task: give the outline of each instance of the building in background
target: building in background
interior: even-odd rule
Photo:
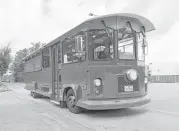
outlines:
[[[151,81],[155,83],[174,83],[179,82],[179,63],[175,62],[159,62],[161,63],[154,62],[156,63],[152,63],[151,67],[150,65],[152,77],[151,79],[152,79]]]

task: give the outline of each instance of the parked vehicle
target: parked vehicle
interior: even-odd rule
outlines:
[[[71,112],[77,113],[81,112],[83,108],[90,110],[117,109],[143,105],[149,103],[150,99],[148,95],[147,86],[148,80],[145,71],[145,56],[148,52],[147,48],[148,46],[146,39],[146,33],[155,29],[154,25],[147,19],[141,16],[130,14],[113,14],[111,15],[100,16],[88,20],[82,23],[36,51],[30,54],[24,59],[25,63],[25,75],[26,89],[30,90],[33,97],[37,97],[41,95],[50,97],[51,101],[58,104],[62,107],[68,107]]]

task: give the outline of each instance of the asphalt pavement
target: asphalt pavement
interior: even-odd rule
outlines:
[[[73,114],[68,111],[68,109],[62,109],[56,105],[52,104],[47,98],[34,99],[30,96],[30,92],[24,89],[24,84],[15,83],[10,83],[6,84],[12,91],[4,92],[0,92],[0,131],[167,131],[171,130],[174,131],[179,131],[179,84],[149,84],[149,95],[151,96],[152,100],[150,104],[138,107],[133,108],[116,110],[96,111],[87,111],[81,114]]]

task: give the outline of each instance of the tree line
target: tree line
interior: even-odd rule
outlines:
[[[11,48],[10,44],[6,45],[7,46],[0,47],[0,77],[2,77],[9,69],[13,74],[14,79],[17,83],[19,81],[23,81],[24,70],[24,66],[22,62],[21,61],[22,59],[32,52],[38,49],[46,43],[36,42],[38,43],[31,43],[31,47],[22,49],[17,51],[15,54],[15,56],[12,56],[12,46]]]
[[[12,61],[11,52],[10,44],[7,45],[0,48],[0,75],[1,77],[4,73],[5,74],[9,67],[10,62]]]

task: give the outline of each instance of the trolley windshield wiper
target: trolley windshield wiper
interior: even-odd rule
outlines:
[[[114,30],[116,30],[112,28],[107,26],[104,20],[101,20],[101,22],[104,26],[107,32],[109,38],[111,38],[110,31],[109,29]]]
[[[138,33],[142,33],[143,37],[145,37],[145,27],[143,26],[142,25],[143,31],[138,32],[136,31]],[[134,30],[130,21],[126,22],[128,23],[132,31],[133,33],[134,31]]]

